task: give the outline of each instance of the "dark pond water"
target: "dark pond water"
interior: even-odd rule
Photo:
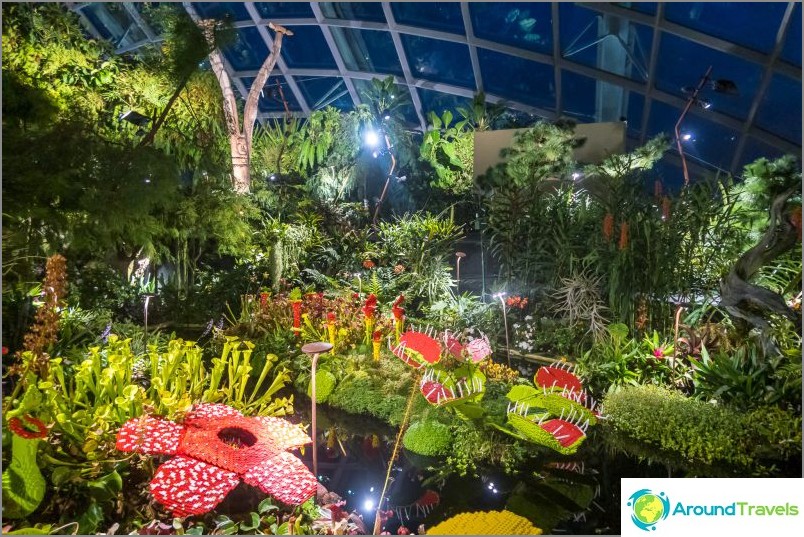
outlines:
[[[620,477],[667,477],[665,466],[644,464],[629,458],[609,454],[593,431],[576,457],[568,458],[559,456],[534,460],[513,475],[507,475],[500,469],[478,469],[479,477],[451,477],[440,483],[427,483],[433,473],[426,468],[439,461],[422,457],[402,449],[392,468],[392,480],[386,493],[383,508],[393,510],[393,516],[385,521],[383,528],[394,535],[402,525],[417,534],[420,525],[431,526],[459,512],[504,509],[510,501],[519,503],[520,508],[538,513],[535,525],[549,529],[555,534],[620,534]],[[370,533],[396,435],[397,430],[374,418],[349,414],[323,405],[317,405],[319,481],[329,490],[338,494],[347,502],[346,509],[360,513]],[[296,394],[296,417],[306,424],[310,418],[310,399]],[[312,470],[312,454],[309,448],[301,458]],[[333,426],[337,432],[337,440],[328,442]],[[587,508],[579,508],[578,503],[584,504]]]

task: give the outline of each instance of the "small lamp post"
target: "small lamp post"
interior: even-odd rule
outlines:
[[[504,298],[507,293],[505,292],[500,292],[493,295],[493,298],[499,298],[502,305],[505,333],[506,345],[507,359],[509,369],[511,366],[510,354],[509,335],[507,321],[506,304]]]
[[[145,347],[147,350],[148,340],[147,338],[148,334],[148,314],[149,306],[151,298],[154,298],[156,295],[150,293],[143,295],[144,299],[144,331]]]
[[[313,342],[303,346],[301,350],[306,354],[312,358],[311,379],[312,412],[311,427],[312,431],[311,433],[313,445],[312,444],[313,454],[313,472],[318,480],[317,451],[317,431],[316,408],[317,404],[316,381],[316,371],[319,354],[327,352],[333,348],[333,345],[327,342]]]
[[[459,251],[455,253],[456,257],[456,271],[457,287],[457,291],[460,292],[460,263],[462,258],[466,257],[466,253]]]

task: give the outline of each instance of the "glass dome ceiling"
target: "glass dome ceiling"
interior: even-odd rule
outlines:
[[[412,105],[404,117],[412,128],[425,129],[428,111],[453,110],[483,90],[489,102],[498,102],[533,119],[567,117],[583,122],[626,121],[630,144],[638,144],[661,131],[671,136],[688,98],[686,91],[696,86],[711,65],[711,79],[733,81],[736,91],[719,92],[706,85],[683,123],[685,155],[699,169],[721,169],[734,173],[759,156],[775,157],[788,152],[801,154],[802,81],[802,15],[800,2],[670,3],[460,2],[182,2],[183,8],[196,18],[231,18],[238,38],[223,51],[233,83],[244,97],[271,46],[272,33],[267,27],[269,20],[293,30],[294,35],[284,40],[281,56],[266,87],[282,86],[282,91],[266,91],[260,102],[261,118],[282,117],[286,107],[301,117],[328,104],[347,111],[361,102],[361,90],[369,79],[391,75],[410,92]],[[121,54],[161,40],[158,21],[150,20],[141,2],[69,4],[92,35],[112,41]]]

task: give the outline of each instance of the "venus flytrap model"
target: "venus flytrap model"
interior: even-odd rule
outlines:
[[[537,372],[534,379],[535,387],[520,385],[514,386],[506,396],[510,400],[506,412],[509,425],[515,429],[517,435],[566,455],[574,454],[585,438],[589,425],[596,425],[599,416],[594,398],[585,391],[580,380],[571,370],[571,364],[561,364],[552,366],[543,366]]]

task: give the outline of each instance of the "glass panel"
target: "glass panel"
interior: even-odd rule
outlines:
[[[374,72],[389,74],[402,75],[402,71],[396,51],[390,34],[384,31],[364,30],[349,28],[342,28],[332,26],[331,31],[348,70]]]
[[[684,151],[688,161],[695,161],[701,164],[728,170],[738,142],[739,133],[728,128],[702,118],[693,114],[688,114],[684,121],[681,131]],[[681,113],[680,109],[655,100],[652,104],[648,128],[648,138],[660,133],[666,133],[673,141],[673,148],[675,148],[674,133],[674,127]]]
[[[781,20],[786,7],[786,2],[697,2],[693,3],[681,2],[667,2],[665,9],[665,16],[668,20],[702,32],[717,37],[766,53],[772,51]]]
[[[678,153],[667,153],[664,157],[655,164],[652,171],[655,173],[655,178],[662,182],[664,191],[678,193],[682,189],[684,182],[683,172],[680,163],[670,162],[670,156],[676,156]],[[648,187],[652,189],[652,181]],[[691,181],[695,180],[691,174]]]
[[[452,125],[464,118],[461,115],[458,111],[458,107],[469,108],[473,100],[468,98],[437,91],[420,88],[417,89],[422,104],[423,114],[426,120],[429,124],[429,112],[434,112],[440,117],[445,111],[449,110],[453,116]]]
[[[269,54],[268,49],[258,31],[255,27],[239,28],[236,33],[236,37],[234,41],[222,49],[223,53],[232,66],[234,70],[238,71],[259,69]]]
[[[419,128],[419,121],[414,107],[410,98],[410,92],[407,86],[401,85],[397,85],[400,94],[400,98],[404,99],[406,103],[394,111],[395,118],[400,120],[405,124],[412,127]],[[364,99],[363,94],[368,91],[371,85],[371,80],[353,79],[355,87],[359,95]]]
[[[635,11],[651,15],[656,14],[657,2],[620,2],[618,3],[614,3],[614,5],[618,6]]]
[[[727,79],[736,83],[738,94],[718,93],[706,88],[701,92],[700,97],[709,101],[712,109],[740,119],[745,119],[750,108],[762,75],[762,66],[744,60],[736,56],[720,52],[682,38],[662,33],[660,48],[656,72],[656,83],[658,88],[674,95],[683,97],[682,87],[695,87],[709,66],[714,66],[711,79]]]
[[[548,53],[552,52],[552,30],[551,3],[483,2],[470,2],[469,6],[474,33],[476,37],[490,40],[535,51]]]
[[[602,14],[570,3],[561,3],[560,8],[560,24],[562,56],[568,60],[640,81],[646,82],[653,31],[650,27],[625,21],[621,18]]]
[[[381,3],[379,2],[320,2],[320,6],[322,13],[325,17],[346,20],[357,20],[375,22],[386,22]]]
[[[336,69],[337,66],[322,32],[319,26],[294,26],[288,28],[295,33],[291,38],[283,39],[281,54],[290,68]]]
[[[456,2],[392,2],[391,5],[396,23],[444,31],[464,35],[464,27],[460,4]]]
[[[744,147],[736,173],[741,176],[744,165],[753,163],[756,160],[763,157],[772,160],[783,156],[784,152],[774,147],[749,136]]]
[[[122,4],[108,3],[91,3],[81,8],[84,14],[97,29],[104,38],[112,42],[116,48],[130,47],[145,40],[146,36],[130,16]]]
[[[305,17],[314,18],[314,14],[308,2],[256,2],[255,7],[262,18],[268,19],[272,17],[285,17],[290,18]]]
[[[140,14],[143,20],[156,35],[161,35],[164,29],[163,24],[163,18],[162,9],[168,9],[177,12],[184,9],[181,4],[168,2],[133,2],[134,7]]]
[[[290,111],[300,111],[301,108],[286,80],[283,75],[272,75],[268,79],[265,85],[262,89],[259,101],[259,110],[262,112],[285,112],[283,97],[287,102]],[[248,92],[250,91],[251,85],[255,79],[248,77],[243,77],[242,80]]]
[[[792,63],[798,66],[802,66],[802,5],[799,1],[795,6],[786,38],[785,45],[781,53],[781,58],[788,62]]]
[[[479,47],[478,54],[484,85],[486,92],[534,106],[551,109],[555,108],[555,96],[554,73],[552,66],[501,53],[495,52]]]
[[[562,70],[563,114],[584,123],[596,121],[596,101],[597,81],[591,78],[578,74]]]
[[[533,125],[542,119],[540,116],[512,108],[509,108],[504,111],[499,120],[495,122],[495,128],[511,129],[516,128],[525,128]]]
[[[212,3],[196,2],[192,2],[193,6],[202,18],[209,18],[222,19],[229,17],[236,21],[243,21],[252,20],[242,2],[216,2]]]
[[[627,112],[626,117],[627,133],[630,135],[640,135],[641,133],[644,104],[644,96],[635,92],[628,92],[627,99]]]
[[[310,108],[315,109],[320,109],[328,106],[332,106],[342,110],[350,110],[354,108],[354,104],[343,79],[338,77],[318,77],[304,78],[296,77],[296,81]]]
[[[756,120],[758,126],[790,141],[800,145],[802,137],[802,83],[780,74],[774,74],[767,91],[759,108]]]
[[[475,83],[468,46],[462,44],[403,34],[401,38],[411,71],[414,77],[437,81],[469,88],[475,88]]]

